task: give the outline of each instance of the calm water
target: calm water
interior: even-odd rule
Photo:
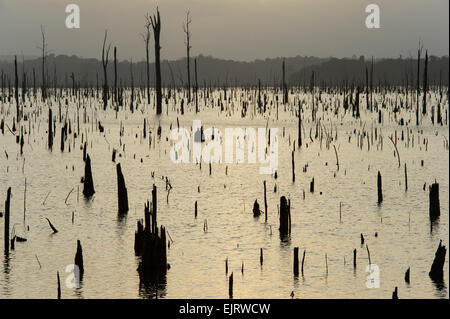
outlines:
[[[223,102],[228,112],[219,112],[221,107],[201,104],[201,111],[197,116],[191,104],[183,117],[174,110],[174,101],[170,100],[168,116],[163,104],[163,115],[157,119],[153,106],[140,105],[133,115],[130,111],[104,112],[98,101],[84,100],[89,123],[83,123],[84,111],[80,110],[80,133],[87,134],[96,194],[93,199],[85,201],[80,180],[84,173],[80,136],[76,139],[69,135],[64,153],[60,151],[61,122],[57,121],[53,153],[47,149],[48,108],[42,104],[24,109],[31,116],[24,124],[25,134],[24,156],[20,155],[15,138],[5,126],[5,135],[0,135],[0,211],[4,210],[7,187],[12,187],[11,227],[18,236],[27,238],[27,242],[18,242],[7,259],[3,254],[0,275],[0,298],[56,298],[57,288],[56,271],[61,274],[62,298],[153,298],[156,290],[160,298],[228,298],[228,284],[224,260],[229,259],[229,274],[234,272],[234,298],[289,298],[292,290],[297,298],[391,298],[394,287],[398,286],[400,298],[448,298],[449,270],[447,253],[443,286],[434,284],[428,275],[440,238],[448,247],[449,223],[449,175],[448,126],[432,126],[428,117],[419,127],[411,125],[409,147],[407,143],[406,126],[397,126],[390,104],[383,112],[383,125],[377,124],[377,114],[367,113],[361,96],[361,120],[355,120],[340,107],[337,116],[334,112],[339,95],[322,94],[317,117],[333,138],[328,149],[325,136],[322,142],[314,138],[316,125],[311,123],[311,95],[290,96],[291,106],[279,106],[278,117],[274,106],[264,115],[241,117],[239,97],[232,97],[232,103]],[[175,128],[178,115],[181,126],[191,131],[192,120],[200,119],[205,127],[214,126],[224,132],[224,127],[278,127],[279,177],[258,174],[261,164],[213,164],[210,177],[208,164],[174,164],[170,159],[170,124]],[[150,198],[153,183],[158,187],[158,223],[165,226],[171,239],[167,257],[171,267],[167,274],[166,283],[157,288],[140,286],[133,246],[137,220],[144,217],[144,202]],[[128,191],[130,211],[124,219],[118,219],[116,164],[111,161],[112,147],[120,149],[116,162],[120,162]],[[83,246],[85,274],[80,288],[65,288],[66,266],[73,263],[78,238]],[[291,199],[292,233],[288,242],[280,242],[278,207],[281,195]],[[293,141],[297,139],[297,120],[292,108],[299,96],[303,101],[303,146],[295,151],[295,184],[291,178],[291,153]],[[428,185],[436,180],[439,184],[441,217],[430,232]],[[369,289],[365,283],[368,262],[366,246],[359,243],[362,232],[369,248],[371,260],[380,269],[380,287]],[[252,206],[255,199],[264,207],[263,180],[267,181],[268,221],[253,218]],[[304,275],[293,277],[293,248],[300,247],[300,258],[306,249]],[[11,128],[15,105],[2,104],[0,116]],[[384,202],[377,205],[377,171],[382,173]],[[76,101],[69,101],[68,115],[76,131]],[[357,135],[364,130],[369,132],[370,150],[365,136],[362,147],[357,146]],[[397,116],[415,123],[415,113],[402,109]],[[389,136],[396,137],[401,161],[400,169]],[[142,137],[144,116],[152,137],[152,143]],[[166,175],[173,187],[167,204],[165,184]],[[407,267],[411,267],[411,284],[407,285],[403,278]],[[3,247],[4,217],[0,217],[0,239]],[[404,186],[404,162],[408,171],[408,192]],[[106,132],[99,132],[93,118],[101,121]],[[58,102],[53,102],[53,113],[59,121]],[[126,150],[120,147],[120,122],[124,128],[122,140]],[[53,235],[45,217],[60,231]],[[353,251],[357,248],[357,268],[353,270]],[[315,192],[309,193],[309,183],[314,176]],[[162,128],[161,140],[155,135],[159,122]],[[198,218],[194,218],[194,202],[198,200]],[[340,167],[338,171],[333,144],[337,149]],[[260,247],[264,252],[264,264],[259,263]],[[24,223],[24,197],[26,177],[26,215]],[[444,100],[444,122],[449,103]],[[206,218],[209,231],[202,230]],[[250,102],[249,113],[253,113],[254,103]],[[67,115],[63,105],[62,118]]]

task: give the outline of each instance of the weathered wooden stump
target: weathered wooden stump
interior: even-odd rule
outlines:
[[[164,226],[161,226],[159,230],[157,226],[156,193],[156,186],[153,184],[152,197],[153,206],[150,206],[148,202],[145,206],[145,228],[142,224],[142,220],[138,221],[138,228],[135,234],[135,254],[142,257],[139,264],[138,271],[141,278],[145,282],[157,283],[162,281],[166,274],[168,266],[167,259],[166,232]]]
[[[49,108],[48,129],[48,146],[50,150],[52,150],[53,142],[53,136],[52,115],[52,110],[53,109]]]
[[[261,213],[259,203],[258,204],[257,200],[256,198],[253,206],[253,216],[255,217],[259,217]]]
[[[395,287],[395,288],[392,294],[392,299],[398,299],[398,287]]]
[[[293,270],[294,276],[296,276],[296,278],[299,274],[299,259],[298,257],[299,247],[295,247],[294,249],[294,253]]]
[[[77,240],[77,249],[74,262],[75,266],[79,268],[75,270],[75,279],[77,283],[80,283],[82,279],[84,272],[84,268],[83,255],[82,248],[80,240]]]
[[[229,298],[232,299],[233,297],[233,274],[232,272],[229,278]]]
[[[10,205],[11,187],[8,187],[6,200],[5,203],[4,232],[4,250],[6,255],[10,254],[9,253],[9,247],[10,243],[9,236],[10,212]]]
[[[85,168],[84,185],[83,194],[88,198],[92,196],[95,192],[92,175],[91,166],[91,161],[89,156],[87,153],[85,164]]]
[[[439,184],[435,182],[430,186],[429,187],[429,214],[430,218],[432,221],[436,219],[440,216],[440,212],[439,191]]]
[[[442,282],[444,273],[443,272],[444,265],[445,263],[446,247],[442,245],[442,239],[439,244],[438,248],[435,254],[435,257],[433,261],[429,275],[434,281],[438,282]]]
[[[281,196],[283,197],[280,197],[280,227],[279,225],[280,236],[282,239],[290,235],[291,225],[290,204],[287,200],[285,196]]]
[[[117,175],[118,195],[118,211],[119,215],[125,214],[129,211],[128,200],[127,189],[126,187],[124,178],[121,170],[121,166],[119,162],[116,166]]]
[[[380,172],[381,171],[378,171],[377,180],[377,187],[378,199],[378,203],[381,203],[383,201],[382,186],[382,178]]]

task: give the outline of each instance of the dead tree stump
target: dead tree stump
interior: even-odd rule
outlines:
[[[157,228],[156,201],[156,187],[154,184],[152,194],[152,206],[147,202],[144,209],[145,215],[145,226],[142,225],[142,220],[138,221],[138,228],[135,234],[135,254],[142,257],[139,264],[138,271],[141,278],[146,282],[157,283],[163,279],[167,272],[167,259],[166,236],[166,232],[164,226]]]
[[[290,235],[291,223],[290,208],[290,204],[287,200],[285,196],[281,196],[283,197],[280,197],[280,224],[279,229],[281,238],[285,238],[286,236]]]
[[[440,212],[439,193],[439,184],[435,182],[430,186],[429,187],[429,214],[430,218],[432,221],[436,219],[440,216]]]
[[[119,215],[125,214],[127,213],[129,209],[128,204],[128,199],[127,190],[122,172],[120,163],[119,162],[116,166],[117,174],[118,195],[118,211]]]
[[[95,192],[92,175],[91,165],[91,161],[89,156],[88,154],[86,155],[85,168],[84,185],[83,194],[88,198],[92,196]]]
[[[80,283],[82,279],[84,272],[84,267],[83,256],[82,247],[80,241],[81,240],[77,240],[77,249],[75,257],[74,263],[77,268],[75,271],[75,279],[77,283]]]
[[[295,247],[294,249],[294,253],[293,270],[294,276],[296,276],[296,278],[299,274],[299,259],[298,257],[299,247]]]
[[[429,275],[434,281],[438,282],[442,282],[443,280],[443,268],[445,263],[446,247],[442,245],[442,239],[439,244],[438,248],[435,254],[435,257],[433,261]]]
[[[255,217],[259,217],[261,213],[259,203],[258,204],[257,200],[256,198],[253,206],[253,216]]]
[[[4,250],[6,255],[8,255],[9,251],[10,240],[9,239],[10,209],[10,201],[11,191],[11,187],[9,187],[7,191],[7,197],[5,202],[5,206],[4,233]]]
[[[379,205],[383,200],[382,189],[382,178],[380,172],[381,171],[378,171],[377,182],[377,189],[378,197],[378,201]]]

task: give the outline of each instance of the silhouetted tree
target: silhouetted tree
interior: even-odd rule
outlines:
[[[150,31],[150,25],[151,27],[149,15],[147,13],[146,17],[145,32],[142,36],[145,44],[146,56],[146,64],[147,84],[147,101],[149,105],[150,103],[150,77],[149,56],[149,51]]]
[[[162,114],[162,101],[161,78],[160,54],[161,45],[160,47],[160,38],[161,24],[159,11],[157,6],[157,14],[152,17],[147,16],[152,26],[154,35],[155,51],[155,62],[156,84],[156,114]]]
[[[186,35],[186,39],[185,41],[187,53],[187,82],[188,88],[187,86],[188,92],[188,100],[191,101],[191,96],[190,67],[190,48],[191,50],[190,41],[190,36],[189,25],[191,22],[191,20],[189,16],[189,10],[186,15],[186,22],[183,26],[183,30]]]
[[[105,111],[107,106],[108,100],[108,90],[107,73],[107,69],[109,53],[111,44],[109,44],[106,50],[106,57],[105,54],[105,48],[107,36],[107,30],[105,30],[105,34],[103,43],[102,52],[102,63],[104,74],[104,78],[103,97],[103,101],[104,109]]]

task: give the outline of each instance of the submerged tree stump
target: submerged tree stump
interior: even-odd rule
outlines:
[[[86,155],[85,168],[84,185],[83,194],[88,198],[92,196],[95,192],[92,175],[91,166],[91,161],[89,156],[88,154]]]
[[[80,240],[77,240],[77,249],[75,257],[74,264],[79,268],[75,270],[75,279],[77,283],[80,283],[82,279],[84,272],[84,268],[83,255],[82,248]]]
[[[49,108],[49,112],[48,127],[48,146],[50,150],[52,150],[53,142],[53,133],[52,128],[53,130],[52,121],[52,110],[53,109]]]
[[[148,201],[144,208],[145,218],[145,227],[142,223],[142,220],[138,221],[138,227],[135,236],[135,254],[142,257],[141,258],[138,269],[141,278],[142,280],[156,283],[161,281],[167,273],[167,261],[166,238],[166,232],[164,226],[157,228],[156,213],[156,185],[153,186],[152,197],[153,205],[150,205]]]
[[[5,202],[5,206],[4,233],[4,249],[6,256],[9,252],[9,248],[10,242],[9,238],[10,210],[10,201],[11,191],[11,187],[9,187],[7,191],[7,197]]]
[[[127,189],[126,187],[124,178],[121,170],[121,166],[119,162],[116,166],[117,174],[118,195],[118,211],[119,215],[125,214],[129,211],[128,200]]]
[[[446,247],[442,245],[442,241],[441,239],[433,261],[429,275],[434,281],[438,282],[442,282],[443,280],[443,268],[445,263]]]
[[[281,196],[283,197],[280,197],[280,224],[279,229],[280,233],[280,237],[284,238],[285,237],[289,235],[290,235],[291,225],[290,204],[287,200],[285,196]]]
[[[436,219],[440,216],[440,212],[439,191],[439,184],[435,182],[430,186],[429,187],[429,214],[430,218],[432,221]]]
[[[377,182],[377,189],[378,197],[378,201],[379,205],[383,200],[382,189],[382,178],[380,172],[381,171],[378,171]]]
[[[296,278],[299,274],[299,259],[298,257],[299,247],[295,247],[294,250],[294,254],[293,271],[295,277],[296,275]]]
[[[253,216],[255,217],[259,217],[261,214],[259,203],[258,204],[257,200],[256,198],[253,206]]]
[[[232,272],[229,278],[229,298],[232,299],[233,297],[233,274]]]

